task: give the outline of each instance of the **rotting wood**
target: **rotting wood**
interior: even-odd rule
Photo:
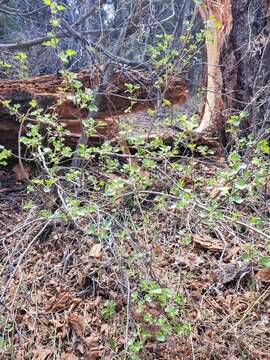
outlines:
[[[43,76],[16,80],[8,80],[0,82],[0,100],[10,100],[13,104],[17,103],[21,106],[20,111],[24,113],[29,109],[29,103],[34,97],[43,109],[47,110],[54,105],[60,100],[63,99],[62,103],[56,107],[60,122],[65,124],[70,133],[71,141],[76,142],[80,136],[82,127],[81,120],[87,118],[88,113],[84,110],[80,110],[72,101],[67,98],[68,94],[61,90],[62,81],[62,77],[58,75],[47,75]],[[133,96],[138,99],[133,108],[133,112],[144,110],[147,108],[155,105],[155,91],[151,90],[151,81],[147,79],[147,75],[144,70],[130,71],[128,77],[116,68],[112,82],[103,96],[103,100],[98,114],[98,118],[103,120],[102,126],[96,128],[96,140],[107,138],[114,139],[118,135],[117,121],[117,117],[122,114],[130,105],[129,95],[126,90],[125,83],[131,82],[130,77],[130,73],[135,83],[139,83],[140,87]],[[4,106],[0,104],[0,129],[1,137],[0,144],[17,153],[17,140],[19,129],[19,124]],[[177,103],[181,104],[186,102],[188,97],[188,91],[184,79],[176,75],[173,79],[170,79],[170,84],[165,91],[165,97],[173,104]],[[77,79],[81,81],[84,87],[94,89],[98,86],[99,76],[92,72],[85,70],[81,70],[77,75]]]

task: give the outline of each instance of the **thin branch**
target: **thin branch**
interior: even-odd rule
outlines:
[[[52,39],[52,36],[45,36],[43,37],[38,38],[31,40],[30,40],[23,42],[12,43],[4,44],[0,44],[0,52],[15,50],[26,49],[30,48],[30,47],[43,44],[43,43]],[[62,38],[71,37],[70,33],[63,32],[59,32],[55,34],[55,37],[60,39]],[[86,32],[82,32],[83,35],[96,35],[100,33],[100,30],[91,30]],[[107,31],[111,31],[113,29],[111,29]]]
[[[33,46],[39,45],[43,43],[52,39],[52,36],[44,36],[42,37],[30,40],[23,42],[12,43],[6,44],[0,44],[0,52],[2,51],[6,51],[23,49],[27,49]],[[96,1],[87,13],[78,18],[72,26],[78,26],[94,13],[95,9],[96,10],[97,3]],[[61,38],[70,37],[70,35],[62,31],[55,34],[56,39],[57,38]],[[101,30],[91,30],[93,31],[82,32],[83,35],[99,34]],[[102,6],[106,1],[102,0],[100,2]],[[45,7],[41,7],[39,10],[43,9]],[[20,15],[19,13],[16,15]]]
[[[84,22],[87,19],[95,12],[96,8],[97,5],[101,6],[100,7],[106,3],[106,0],[100,0],[98,5],[96,0],[94,3],[87,12],[74,22],[73,26],[77,26]]]
[[[6,10],[5,8],[0,8],[0,12],[1,12],[8,15],[15,16],[26,16],[31,15],[44,9],[48,7],[49,6],[45,5],[31,11],[19,12],[14,9],[10,10]]]
[[[63,27],[75,38],[79,40],[86,46],[91,47],[100,53],[104,54],[107,58],[114,62],[118,62],[117,63],[135,67],[139,66],[143,66],[144,64],[130,60],[117,56],[103,48],[102,46],[89,39],[86,39],[81,32],[77,31],[70,25],[68,23],[64,18],[62,22]]]

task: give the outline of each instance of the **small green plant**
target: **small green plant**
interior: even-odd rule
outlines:
[[[133,107],[137,102],[136,93],[140,88],[140,85],[136,84],[129,83],[125,83],[124,85],[126,89],[125,92],[128,93],[130,102],[130,106],[125,110],[125,113],[130,113],[132,111]]]
[[[59,14],[65,10],[66,9],[63,5],[58,3],[58,2],[50,0],[43,0],[43,3],[49,7],[51,14],[50,23],[52,28],[53,29],[46,34],[51,38],[47,41],[43,42],[43,45],[48,47],[55,48],[56,48],[59,42],[59,40],[57,37],[56,32],[56,28],[60,25],[61,21],[60,22]]]
[[[143,348],[148,338],[153,338],[159,342],[165,342],[169,336],[175,334],[189,336],[191,332],[190,324],[186,320],[182,320],[184,314],[185,298],[184,296],[165,287],[160,287],[156,282],[149,280],[142,280],[139,285],[139,291],[132,293],[131,297],[137,321],[137,327],[135,332],[129,343],[129,352],[131,356],[138,355]]]
[[[270,268],[270,256],[260,256],[259,260],[259,264],[264,267]]]
[[[7,165],[7,161],[11,156],[12,154],[11,150],[8,150],[3,147],[5,146],[0,145],[0,165]]]
[[[68,63],[69,59],[77,54],[78,53],[74,50],[72,49],[68,49],[65,51],[61,51],[59,55],[60,58],[63,64],[64,64]]]
[[[29,67],[28,60],[28,56],[26,53],[22,52],[18,52],[14,57],[14,59],[17,63],[19,68],[19,75],[22,79],[23,78],[28,76],[28,65]]]
[[[8,346],[8,344],[5,339],[1,336],[0,337],[0,350],[6,350],[6,349]]]
[[[7,61],[0,60],[0,68],[4,69],[5,70],[12,68],[12,65],[6,62]]]
[[[251,243],[247,243],[244,247],[245,248],[244,251],[241,256],[244,261],[249,261],[258,262],[261,266],[266,267],[270,267],[270,256],[264,255],[262,253],[255,244]]]
[[[105,320],[109,320],[110,319],[116,314],[116,310],[117,302],[114,300],[107,300],[105,303],[103,308],[101,312],[102,316]]]

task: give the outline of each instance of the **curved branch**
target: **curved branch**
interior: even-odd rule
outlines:
[[[52,36],[45,36],[38,38],[34,39],[23,42],[13,43],[4,44],[0,44],[0,52],[3,51],[18,50],[27,49],[33,46],[39,45],[43,43],[52,39]],[[55,38],[60,38],[71,37],[70,33],[60,32],[55,34]],[[84,35],[95,35],[101,32],[99,31],[101,30],[89,30],[91,31],[83,32]]]
[[[23,42],[4,44],[0,44],[0,52],[3,51],[17,50],[26,49],[30,48],[30,47],[42,44],[44,42],[48,41],[53,38],[50,36],[44,36],[42,37],[30,40]],[[97,5],[98,5],[102,5],[107,1],[103,0],[99,0],[98,4],[96,0],[94,3],[86,13],[78,18],[72,26],[78,26],[93,14],[95,10]],[[58,32],[60,33],[56,33],[55,37],[57,38],[61,38],[70,37],[70,34],[67,34],[63,32]],[[93,31],[89,31],[82,33],[85,35],[97,34],[101,32],[98,30],[91,30]],[[47,7],[47,5],[44,7],[43,6],[40,8],[32,11],[42,10],[40,9]],[[26,15],[26,13],[16,13],[16,15]],[[0,2],[0,6],[2,4],[1,0]],[[0,11],[2,10],[1,8]]]
[[[7,10],[3,8],[0,8],[0,12],[5,13],[3,14],[14,16],[14,15],[17,16],[24,16],[31,15],[44,9],[48,7],[49,6],[46,5],[42,6],[36,9],[30,11],[22,12],[13,11]],[[14,10],[16,9],[11,9]]]

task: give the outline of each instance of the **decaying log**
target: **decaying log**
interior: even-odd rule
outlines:
[[[34,98],[45,111],[62,99],[61,105],[57,106],[56,110],[59,116],[59,122],[65,123],[73,138],[78,138],[81,133],[81,120],[87,118],[88,112],[81,110],[67,97],[68,93],[61,90],[63,80],[60,75],[48,75],[38,77],[16,80],[8,80],[0,82],[0,100],[10,100],[13,104],[17,103],[20,104],[20,111],[24,113],[29,109],[29,102]],[[129,72],[128,76],[124,74],[118,68],[115,72],[113,81],[103,96],[103,100],[98,115],[98,119],[105,120],[105,126],[96,129],[98,136],[109,138],[114,138],[117,132],[117,116],[123,113],[129,107],[131,102],[125,84],[133,82],[141,86],[132,96],[138,100],[134,106],[133,111],[143,110],[154,105],[156,96],[150,81],[143,70],[138,70],[133,72]],[[0,104],[0,144],[15,152],[17,151],[17,140],[19,128],[19,124],[16,120],[2,104]],[[164,95],[172,104],[177,103],[181,104],[187,101],[188,91],[185,82],[182,78],[176,76],[170,79],[168,88],[164,89]],[[77,75],[77,79],[81,81],[84,87],[93,89],[97,88],[99,78],[96,74],[83,69]]]

